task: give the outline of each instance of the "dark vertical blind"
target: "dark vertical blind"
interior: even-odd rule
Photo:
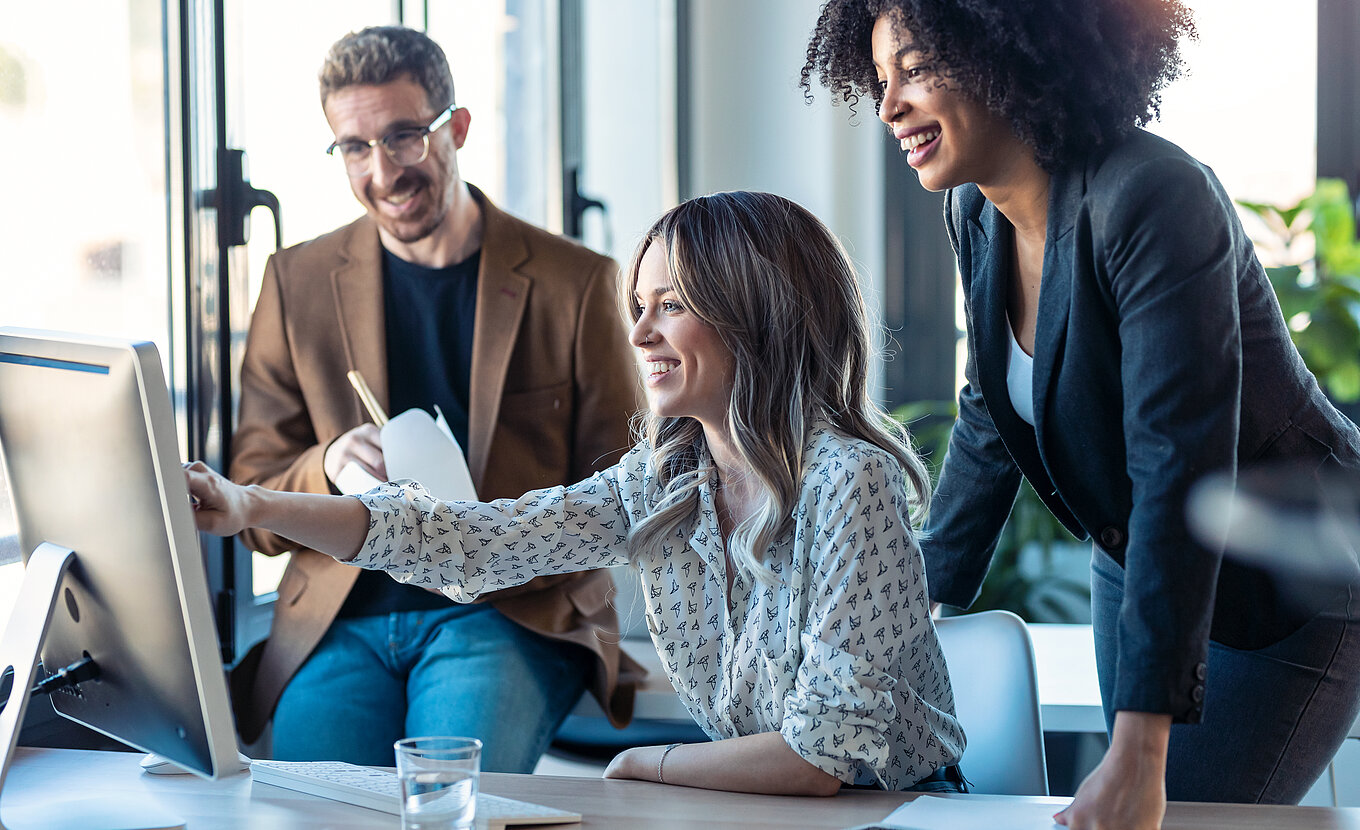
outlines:
[[[884,367],[885,403],[889,408],[912,402],[950,400],[956,397],[955,370],[956,345],[959,335],[955,322],[955,262],[943,221],[943,195],[923,190],[895,142],[885,138],[885,257],[883,321],[889,336]]]
[[[1319,177],[1343,178],[1350,187],[1352,196],[1360,196],[1360,2],[1356,0],[1318,0],[1318,116],[1317,120],[1318,142],[1317,169]]]

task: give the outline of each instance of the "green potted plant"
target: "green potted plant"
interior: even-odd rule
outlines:
[[[1336,179],[1319,179],[1314,192],[1293,206],[1282,207],[1250,202],[1238,202],[1250,215],[1257,218],[1266,231],[1253,238],[1276,294],[1294,342],[1304,360],[1333,401],[1344,406],[1360,402],[1360,240],[1356,239],[1355,211],[1345,183]]]

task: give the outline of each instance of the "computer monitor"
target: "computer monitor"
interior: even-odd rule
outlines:
[[[0,721],[0,741],[7,740],[0,784],[9,763],[39,647],[43,666],[52,672],[90,655],[98,666],[99,678],[53,693],[50,704],[62,715],[141,750],[157,754],[207,779],[241,769],[204,564],[181,466],[174,417],[157,349],[153,343],[0,327],[0,447],[26,566],[24,586],[0,642],[0,667],[13,666],[14,686]]]

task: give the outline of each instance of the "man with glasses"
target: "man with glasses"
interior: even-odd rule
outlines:
[[[336,481],[350,464],[386,479],[379,433],[345,376],[357,369],[387,413],[438,406],[465,452],[479,498],[516,497],[531,489],[571,483],[614,463],[629,444],[627,421],[638,406],[639,382],[615,303],[618,266],[609,259],[503,213],[458,174],[457,154],[469,134],[470,114],[456,105],[444,52],[424,34],[400,27],[375,27],[345,36],[331,48],[320,74],[322,107],[336,139],[329,148],[367,214],[348,226],[275,254],[269,261],[251,325],[241,376],[240,416],[229,474],[236,481],[301,492],[338,492]],[[630,717],[635,665],[620,656],[616,620],[607,598],[613,585],[606,572],[540,579],[484,603],[460,605],[382,574],[349,567],[276,536],[247,531],[246,545],[267,554],[292,553],[279,587],[271,635],[233,671],[233,696],[242,737],[254,743],[272,714],[274,757],[391,765],[394,740],[438,733],[482,738],[482,768],[490,771],[529,772],[587,685],[618,725]]]

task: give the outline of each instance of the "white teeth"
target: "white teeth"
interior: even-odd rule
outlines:
[[[653,362],[649,361],[647,364],[649,374],[656,375],[668,373],[676,364],[665,362]]]
[[[928,131],[914,134],[901,140],[901,149],[904,151],[911,151],[937,138],[940,134],[940,130],[930,130]]]

